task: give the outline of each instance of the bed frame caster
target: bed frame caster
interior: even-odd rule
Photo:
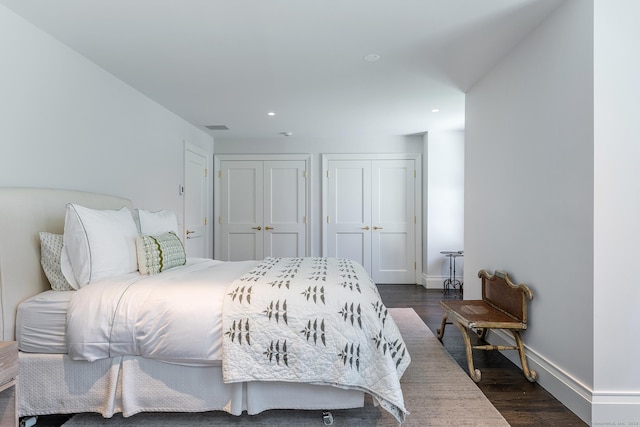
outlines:
[[[34,426],[37,422],[37,416],[32,416],[30,417],[26,417],[21,419],[19,423],[19,427],[30,427]]]
[[[332,425],[334,421],[332,414],[328,411],[323,411],[323,419],[324,425]]]

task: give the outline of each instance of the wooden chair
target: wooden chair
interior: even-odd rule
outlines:
[[[529,369],[520,332],[527,329],[527,300],[533,300],[533,293],[527,285],[523,284],[515,285],[505,272],[497,271],[492,275],[483,269],[479,271],[478,275],[482,280],[482,300],[441,300],[440,305],[444,311],[440,327],[437,331],[438,338],[442,340],[447,322],[453,324],[461,331],[465,344],[470,376],[475,382],[479,382],[481,378],[481,371],[474,368],[472,350],[518,350],[524,375],[531,382],[535,382],[537,378],[537,372]],[[483,341],[489,329],[502,329],[512,333],[516,345],[512,346],[488,345],[472,345],[469,334],[474,330]]]

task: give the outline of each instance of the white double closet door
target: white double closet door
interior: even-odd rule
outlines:
[[[421,241],[419,237],[420,194],[419,155],[389,155],[360,158],[356,155],[325,155],[323,159],[324,180],[323,191],[323,253],[330,257],[350,258],[361,263],[376,283],[409,284],[418,282],[418,267]]]
[[[306,178],[309,158],[297,156],[250,158],[243,156],[219,155],[216,159],[216,188],[215,207],[217,219],[214,250],[216,259],[228,261],[259,260],[269,256],[288,257],[306,256],[307,250],[307,187]]]

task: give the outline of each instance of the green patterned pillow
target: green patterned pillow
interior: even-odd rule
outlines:
[[[137,235],[136,244],[138,268],[141,274],[147,275],[156,274],[174,267],[186,264],[186,256],[182,243],[174,232],[169,232],[154,236],[143,234]]]

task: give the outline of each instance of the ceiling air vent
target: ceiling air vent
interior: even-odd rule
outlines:
[[[225,125],[207,125],[206,128],[210,130],[229,130],[229,128]]]

